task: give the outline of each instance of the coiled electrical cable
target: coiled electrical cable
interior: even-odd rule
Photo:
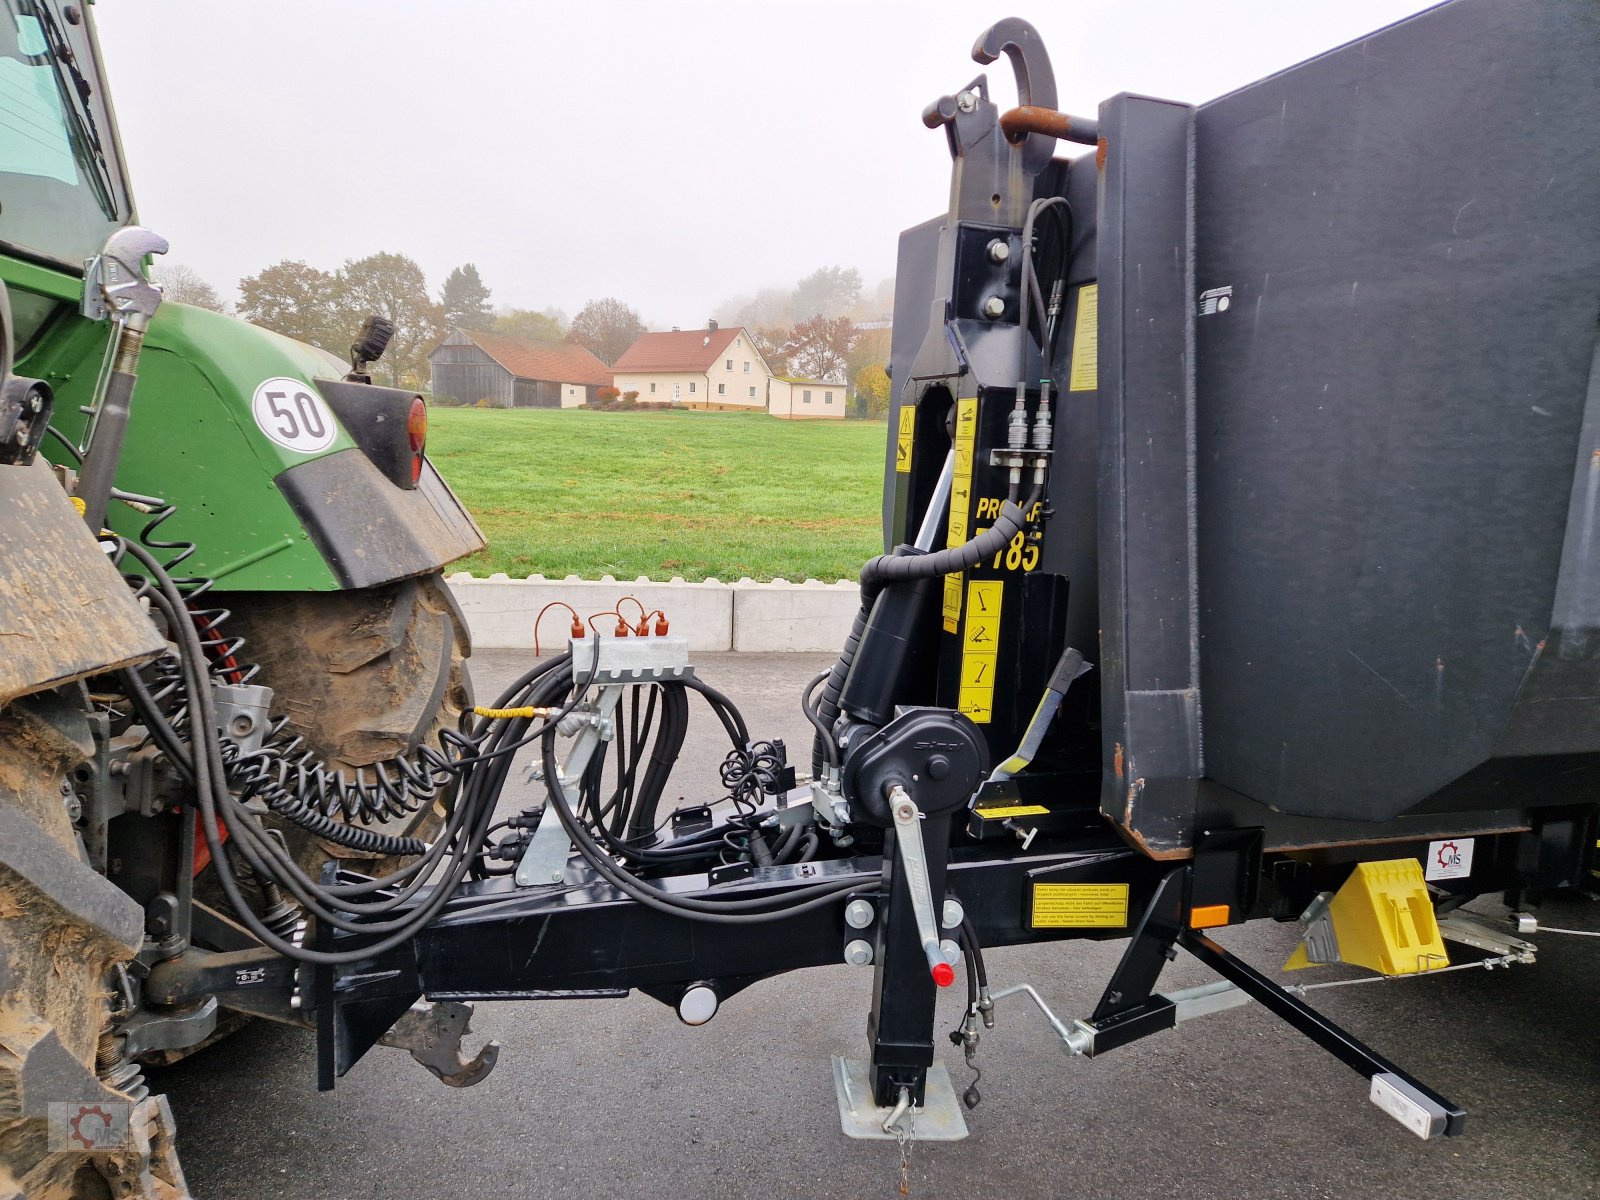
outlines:
[[[423,842],[365,829],[356,824],[406,817],[439,801],[457,778],[459,759],[471,749],[447,729],[437,734],[437,746],[423,743],[412,752],[350,771],[331,769],[281,717],[273,721],[260,748],[246,753],[230,741],[224,743],[224,764],[231,782],[248,798],[259,796],[273,811],[321,837],[351,849],[376,855],[413,855],[422,851]],[[177,575],[177,569],[197,552],[193,541],[162,539],[158,530],[176,511],[176,506],[158,497],[115,491],[113,496],[151,517],[140,530],[137,543],[172,577],[184,599],[181,613],[160,602],[145,576],[129,577],[137,598],[148,600],[167,615],[169,630],[180,621],[194,625],[210,673],[224,683],[242,685],[256,680],[260,667],[244,659],[245,640],[224,631],[230,610],[219,606],[201,607],[195,602],[213,587],[212,579]],[[176,663],[169,657],[157,660],[145,688],[165,713],[168,727],[182,734],[189,721],[189,698]],[[123,541],[113,553],[113,562],[120,567],[128,554]]]

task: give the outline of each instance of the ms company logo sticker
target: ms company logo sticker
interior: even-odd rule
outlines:
[[[1472,838],[1457,838],[1430,842],[1427,853],[1424,874],[1426,880],[1443,880],[1469,877],[1471,873],[1474,842]]]
[[[302,381],[285,377],[275,377],[259,384],[252,397],[252,415],[260,430],[273,442],[290,450],[306,454],[317,453],[328,448],[333,442],[337,427],[328,408],[312,387]]]
[[[47,1143],[50,1151],[73,1151],[87,1153],[122,1149],[130,1144],[130,1103],[101,1100],[89,1104],[52,1102],[47,1105]]]

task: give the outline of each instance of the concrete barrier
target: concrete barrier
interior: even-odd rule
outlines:
[[[647,612],[665,611],[673,633],[687,636],[691,651],[828,651],[840,648],[860,602],[855,582],[824,583],[819,581],[762,583],[747,579],[726,583],[713,579],[702,582],[635,580],[530,577],[513,579],[502,573],[482,579],[460,572],[447,580],[465,615],[475,644],[487,648],[534,648],[536,621],[540,648],[562,647],[570,631],[571,616],[562,605],[569,605],[584,617],[616,608],[625,596],[635,597]],[[631,626],[638,618],[631,600],[622,606]],[[595,627],[609,633],[605,617]]]
[[[859,585],[844,581],[828,585],[812,579],[796,585],[780,579],[766,584],[744,579],[731,585],[733,601],[732,651],[838,651],[842,646],[859,606]]]

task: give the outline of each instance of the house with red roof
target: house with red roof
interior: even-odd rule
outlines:
[[[576,408],[594,400],[598,389],[612,384],[612,371],[587,349],[573,343],[536,341],[475,330],[455,329],[429,355],[432,394],[471,406],[486,398],[498,407]]]
[[[675,403],[690,408],[720,410],[766,411],[771,372],[745,329],[738,327],[722,329],[713,321],[704,329],[642,334],[613,364],[614,384],[624,395],[635,390],[641,403]]]

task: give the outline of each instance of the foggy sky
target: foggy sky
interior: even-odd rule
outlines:
[[[497,304],[577,311],[587,299],[611,294],[635,306],[654,327],[700,325],[727,296],[788,284],[821,265],[857,266],[870,286],[893,271],[897,232],[944,210],[949,177],[944,137],[920,126],[920,108],[986,70],[1002,108],[1016,100],[1007,61],[982,69],[969,58],[972,41],[998,17],[1020,14],[1038,26],[1053,59],[1062,109],[1093,116],[1100,100],[1122,90],[1193,102],[1213,97],[1428,6],[1415,0],[1115,0],[722,3],[417,3],[406,0],[101,0],[93,7],[141,220],[171,240],[170,261],[189,265],[231,300],[238,279],[286,257],[327,269],[383,249],[418,259],[435,293],[451,267],[475,261]]]

